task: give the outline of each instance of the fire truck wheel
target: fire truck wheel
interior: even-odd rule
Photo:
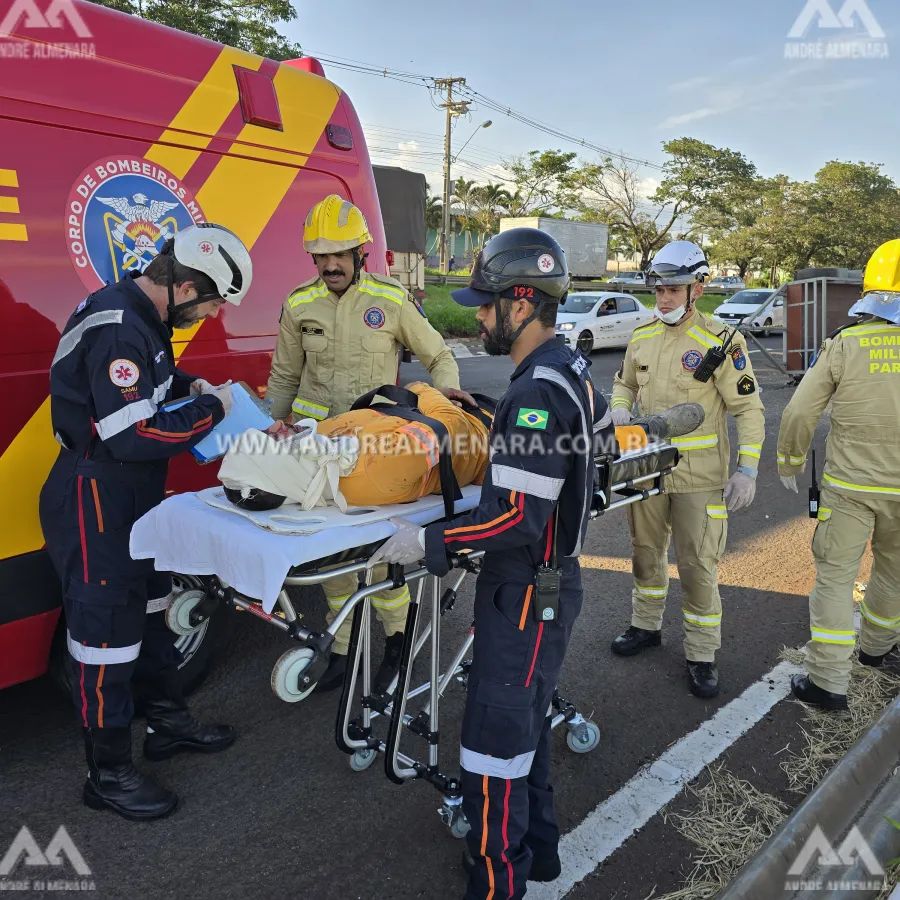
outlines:
[[[227,645],[234,623],[234,607],[222,602],[207,622],[193,634],[181,637],[173,636],[184,660],[179,668],[183,681],[183,691],[189,694],[200,686],[212,669],[217,658]],[[67,696],[71,696],[71,680],[70,661],[66,646],[66,632],[64,619],[62,615],[54,637],[49,667],[51,678]],[[174,591],[201,589],[203,585],[200,579],[193,576],[173,574],[173,587]]]

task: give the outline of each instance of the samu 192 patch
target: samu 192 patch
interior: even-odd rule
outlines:
[[[747,362],[747,358],[743,351],[742,347],[737,346],[732,349],[731,354],[733,364],[736,370],[742,371],[746,368]]]
[[[700,366],[703,360],[702,354],[698,351],[692,349],[685,353],[682,358],[682,366],[687,371],[696,371]]]
[[[746,374],[741,377],[737,384],[737,389],[739,394],[746,396],[756,393],[757,389],[755,380],[749,375]]]
[[[109,367],[109,376],[112,383],[119,388],[127,388],[132,386],[138,382],[140,375],[139,370],[135,363],[128,359],[121,358],[113,361]]]
[[[517,417],[515,424],[518,427],[522,427],[537,430],[546,430],[549,419],[549,415],[548,411],[538,409],[524,408],[520,408]]]

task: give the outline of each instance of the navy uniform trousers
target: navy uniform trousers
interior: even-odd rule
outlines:
[[[155,465],[89,461],[62,450],[40,495],[40,518],[48,552],[62,584],[73,697],[80,725],[87,728],[113,728],[130,726],[134,709],[130,683],[158,686],[164,682],[163,673],[183,661],[163,614],[171,592],[171,576],[153,570],[152,561],[132,560],[128,549],[131,524],[165,497],[166,464]]]
[[[475,602],[475,640],[461,740],[463,810],[471,826],[467,839],[475,865],[464,900],[516,900],[524,896],[532,858],[551,859],[557,855],[559,832],[553,806],[553,790],[549,783],[551,722],[551,700],[556,689],[574,622],[580,611],[583,598],[580,570],[576,560],[565,560],[558,618],[552,622],[538,622],[532,614],[533,585],[498,578],[485,569],[477,580]]]

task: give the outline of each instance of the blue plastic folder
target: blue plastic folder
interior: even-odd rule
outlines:
[[[191,452],[200,463],[207,463],[222,457],[228,448],[230,441],[237,438],[249,429],[266,430],[275,421],[261,409],[257,398],[253,395],[240,383],[234,383],[232,387],[233,405],[229,414],[205,438],[192,448]],[[168,403],[162,407],[163,411],[171,411],[193,401],[193,398]]]

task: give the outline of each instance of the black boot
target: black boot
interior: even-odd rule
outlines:
[[[719,678],[717,668],[714,662],[697,662],[687,661],[687,666],[690,690],[695,696],[706,699],[717,697],[719,691]]]
[[[615,638],[611,645],[612,652],[621,656],[630,656],[638,654],[644,649],[661,645],[661,632],[643,629],[635,626],[629,626],[624,633]]]
[[[177,669],[168,670],[157,680],[141,686],[148,729],[143,748],[144,757],[154,761],[160,761],[182,752],[214,753],[227,749],[235,740],[235,731],[231,726],[218,724],[202,724],[192,716],[182,695]]]
[[[847,699],[846,695],[828,691],[816,685],[808,675],[794,675],[791,680],[791,690],[795,697],[805,703],[817,706],[827,711],[838,711],[847,709]]]
[[[868,654],[860,648],[858,656],[860,664],[875,668],[881,668],[887,657],[896,650],[896,646],[884,654],[878,655]]]
[[[398,673],[404,640],[404,633],[399,632],[386,638],[383,658],[375,677],[373,688],[375,693],[386,694],[394,677]]]
[[[149,820],[164,817],[176,809],[178,799],[175,793],[162,787],[152,779],[141,774],[135,767],[132,760],[131,727],[118,728],[83,729],[86,757],[89,769],[88,778],[83,787],[83,802],[89,807],[95,809],[109,808],[125,818],[133,820]]]
[[[549,883],[557,879],[561,873],[561,863],[558,856],[545,859],[532,857],[531,866],[527,880],[533,882]],[[462,858],[462,868],[470,876],[475,866],[474,860],[466,846]]]
[[[316,691],[329,691],[342,686],[347,666],[347,655],[332,653],[326,671],[317,683]]]

